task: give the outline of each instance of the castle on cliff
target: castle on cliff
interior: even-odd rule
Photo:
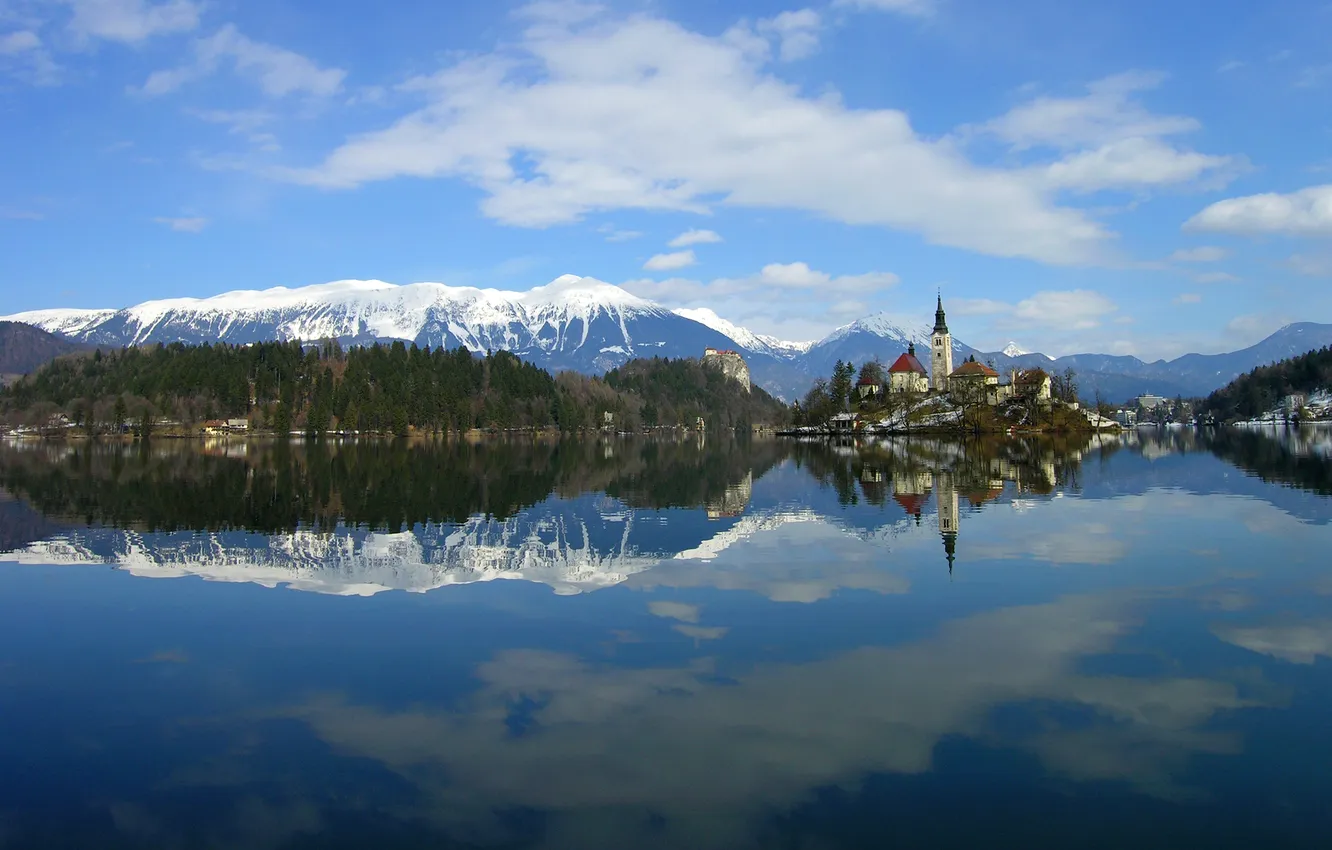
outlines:
[[[750,374],[747,364],[741,355],[737,351],[712,348],[706,348],[702,360],[703,365],[717,367],[728,377],[738,382],[743,388],[746,393],[750,392],[751,385]]]

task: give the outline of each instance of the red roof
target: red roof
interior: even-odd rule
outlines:
[[[907,514],[911,516],[916,516],[920,515],[926,502],[926,496],[920,494],[904,493],[900,492],[894,494],[894,500],[903,507]]]
[[[916,373],[922,375],[927,375],[926,371],[918,359],[913,355],[909,353],[904,353],[897,359],[889,369],[889,373]]]
[[[857,381],[857,386],[878,386],[882,382],[869,376],[863,376]]]
[[[1017,382],[1023,384],[1041,384],[1050,377],[1042,369],[1036,368],[1021,372],[1017,377]]]
[[[998,373],[984,364],[977,361],[967,361],[955,370],[950,377],[954,377],[981,376],[998,378]]]

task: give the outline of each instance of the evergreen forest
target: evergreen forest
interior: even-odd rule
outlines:
[[[1253,370],[1213,393],[1203,402],[1202,411],[1221,421],[1234,421],[1254,418],[1278,408],[1289,395],[1296,393],[1311,393],[1332,388],[1332,345]]]
[[[555,376],[504,351],[477,356],[465,349],[434,349],[398,342],[345,349],[332,342],[317,346],[275,342],[250,345],[156,345],[61,358],[0,393],[0,414],[12,423],[40,425],[63,413],[75,427],[90,434],[121,433],[151,434],[167,422],[187,433],[208,421],[244,418],[251,429],[319,434],[331,431],[404,435],[414,432],[463,432],[473,429],[557,429],[568,432],[605,427],[634,430],[647,426],[695,425],[700,416],[709,427],[747,427],[752,424],[781,424],[787,414],[783,405],[759,389],[747,394],[738,384],[697,361],[656,359],[630,362],[601,379],[568,372]]]

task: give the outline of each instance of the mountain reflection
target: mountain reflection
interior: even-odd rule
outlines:
[[[1327,570],[1332,500],[1322,494],[1320,434],[1139,430],[1096,442],[1025,438],[961,443],[912,437],[839,443],[705,438],[411,443],[0,444],[0,764],[0,844],[8,847],[188,847],[757,848],[910,846],[975,848],[1002,834],[1021,847],[1067,847],[1095,833],[1105,847],[1322,847],[1329,832],[1326,727],[1332,635]],[[193,577],[232,585],[138,581],[131,577]],[[115,570],[61,569],[59,565],[110,564]],[[311,591],[281,595],[245,584]]]
[[[341,594],[372,594],[386,589],[421,590],[498,578],[525,578],[570,594],[619,584],[652,585],[670,576],[682,586],[725,581],[759,590],[771,598],[818,599],[840,586],[902,592],[904,577],[863,568],[850,558],[812,575],[792,562],[786,575],[757,583],[712,562],[729,548],[791,528],[812,539],[859,541],[885,555],[932,530],[937,542],[928,560],[951,573],[969,558],[1007,556],[997,536],[968,537],[972,517],[999,503],[1021,510],[1064,495],[1084,500],[1115,498],[1165,487],[1259,497],[1306,521],[1332,521],[1328,500],[1313,495],[1332,493],[1326,434],[1175,430],[1133,432],[1099,440],[1022,438],[966,442],[891,438],[842,443],[710,438],[642,439],[306,443],[255,442],[120,444],[6,443],[0,449],[0,554],[0,559],[39,563],[110,563],[144,576],[192,575]],[[1124,548],[1103,525],[1090,520],[1079,529],[1049,526],[1032,539],[1056,561],[1102,562]],[[1223,462],[1171,465],[1171,458],[1222,458]],[[708,564],[706,576],[684,562]],[[912,550],[912,564],[928,557]]]

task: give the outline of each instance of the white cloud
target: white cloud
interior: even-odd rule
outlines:
[[[796,11],[785,11],[773,18],[759,21],[756,28],[760,35],[778,39],[779,55],[782,61],[794,61],[809,57],[818,51],[820,45],[819,38],[822,22],[819,13],[812,9],[807,8]]]
[[[168,0],[158,3],[151,3],[144,0],[62,0],[73,9],[69,26],[76,36],[84,39],[93,38],[130,44],[138,44],[154,36],[191,31],[197,28],[203,5],[192,0]]]
[[[18,30],[0,36],[0,72],[11,72],[16,78],[38,85],[53,85],[59,81],[59,67],[52,59],[39,36],[31,30]]]
[[[1276,234],[1311,236],[1332,236],[1332,183],[1308,188],[1287,194],[1267,193],[1229,199],[1212,204],[1188,220],[1184,226],[1186,230],[1220,232],[1245,235]]]
[[[757,276],[736,281],[720,280],[715,284],[735,284],[760,288],[805,289],[828,293],[849,292],[873,292],[895,285],[900,281],[897,275],[885,272],[872,272],[864,274],[833,276],[828,273],[813,269],[803,261],[786,264],[776,263],[765,265]]]
[[[1014,108],[1004,115],[987,123],[983,128],[1020,149],[1045,146],[1069,149],[1088,144],[1100,145],[1137,138],[1161,137],[1195,131],[1200,128],[1200,123],[1191,117],[1155,115],[1130,98],[1136,93],[1155,88],[1165,80],[1164,75],[1146,72],[1126,72],[1088,84],[1086,96],[1069,98],[1041,97]]]
[[[1000,314],[1009,312],[1013,309],[1011,305],[1001,301],[990,299],[978,299],[957,298],[950,299],[947,310],[951,314],[965,316],[979,316]]]
[[[926,17],[933,14],[937,5],[937,0],[833,0],[833,8],[851,8],[869,11],[886,11],[921,17]]]
[[[1005,331],[1041,327],[1065,330],[1085,330],[1100,326],[1102,322],[1118,311],[1118,305],[1099,292],[1087,290],[1041,291],[1014,304],[992,299],[951,299],[945,305],[950,313],[962,316],[995,316],[995,328]]]
[[[1056,205],[1041,182],[1025,169],[981,168],[967,161],[951,141],[930,141],[917,135],[906,115],[891,109],[849,109],[833,94],[808,95],[766,72],[769,50],[742,27],[713,38],[686,30],[671,22],[641,15],[623,19],[601,15],[572,26],[529,10],[535,20],[514,48],[466,59],[405,87],[426,99],[425,105],[384,129],[352,137],[315,167],[269,172],[282,179],[329,188],[345,188],[401,176],[463,178],[485,191],[484,214],[507,224],[537,227],[573,222],[598,209],[661,209],[704,212],[713,204],[800,209],[846,223],[878,225],[918,233],[933,243],[985,253],[1066,264],[1102,261],[1109,233],[1084,212]]]
[[[694,245],[719,243],[723,241],[722,237],[714,231],[709,230],[691,229],[681,234],[670,241],[667,246],[674,248],[682,248]]]
[[[1290,323],[1291,319],[1284,315],[1264,313],[1238,315],[1226,324],[1225,331],[1226,337],[1234,345],[1247,346],[1266,338],[1283,326]]]
[[[640,231],[617,229],[613,224],[604,224],[597,228],[597,232],[603,235],[606,241],[614,243],[631,241],[645,235]]]
[[[1038,97],[977,128],[1010,144],[1016,152],[1044,149],[1065,152],[1060,161],[1034,169],[1051,188],[1085,192],[1191,183],[1206,176],[1223,182],[1243,164],[1235,157],[1201,154],[1164,142],[1163,138],[1195,131],[1202,125],[1191,117],[1153,114],[1133,97],[1162,84],[1164,75],[1144,72],[1127,72],[1088,84],[1086,94],[1078,97]]]
[[[677,252],[654,255],[642,266],[646,270],[656,271],[673,270],[695,265],[697,261],[694,253],[691,249]]]
[[[196,233],[202,232],[208,223],[208,219],[200,217],[159,217],[154,219],[156,223],[164,225],[177,232]]]
[[[1201,295],[1193,293],[1184,293],[1177,296],[1172,303],[1179,305],[1191,305],[1201,303],[1203,299]]]
[[[1016,304],[1012,316],[1017,324],[1029,326],[1035,325],[1077,330],[1094,328],[1100,325],[1101,320],[1118,310],[1118,305],[1100,293],[1088,290],[1042,291]]]
[[[1218,67],[1218,73],[1229,73],[1246,67],[1247,63],[1239,60],[1229,60]]]
[[[1153,138],[1136,138],[1110,143],[1094,150],[1073,154],[1047,167],[1045,172],[1051,186],[1084,192],[1139,186],[1152,186],[1188,183],[1231,166],[1235,161],[1230,157],[1209,155],[1178,149]]]
[[[1297,273],[1308,276],[1332,276],[1332,254],[1317,255],[1295,254],[1290,257],[1287,263]]]
[[[33,31],[23,30],[0,35],[0,56],[12,56],[41,48],[42,41]]]
[[[1200,273],[1193,275],[1193,279],[1197,282],[1202,283],[1225,283],[1238,282],[1241,278],[1230,273],[1217,271],[1211,272]]]
[[[327,96],[340,92],[346,73],[342,69],[320,67],[307,57],[289,50],[249,39],[230,24],[213,35],[195,42],[195,61],[191,64],[152,73],[139,90],[143,95],[156,96],[174,92],[186,84],[216,73],[225,59],[229,60],[237,73],[256,82],[265,94],[275,97],[297,94]]]
[[[1176,262],[1199,263],[1207,263],[1218,262],[1228,258],[1231,252],[1225,248],[1217,246],[1201,246],[1193,248],[1181,249],[1169,255],[1168,260]]]
[[[275,117],[272,113],[262,110],[205,110],[187,109],[186,113],[206,122],[227,126],[229,134],[247,137],[249,141],[261,150],[270,151],[280,150],[280,145],[274,135],[261,129],[273,121]]]

